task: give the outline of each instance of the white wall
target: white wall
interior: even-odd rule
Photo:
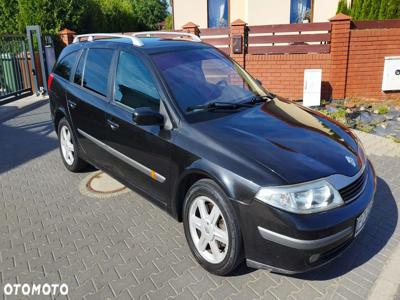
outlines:
[[[313,22],[326,22],[331,18],[335,16],[336,14],[337,9],[339,0],[314,0],[314,15]]]
[[[247,20],[248,25],[258,25],[281,24],[286,24],[290,23],[290,0],[248,0],[247,3],[248,3]],[[327,1],[332,1],[330,0],[324,0]]]
[[[175,29],[181,29],[183,25],[189,22],[192,22],[196,24],[201,28],[207,28],[207,0],[174,0],[174,23]]]
[[[246,22],[247,22],[247,4],[249,0],[234,0],[230,0],[230,23],[238,19],[240,19]]]
[[[290,0],[230,0],[230,22],[241,19],[250,25],[290,24]],[[174,0],[174,19],[175,29],[181,29],[183,25],[189,22],[193,22],[203,28],[207,28],[207,0]],[[314,0],[314,22],[327,22],[331,17],[335,16],[339,0]],[[352,1],[348,0],[349,4]]]

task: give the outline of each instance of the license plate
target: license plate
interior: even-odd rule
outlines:
[[[371,201],[367,207],[361,215],[356,219],[355,236],[357,236],[362,230],[366,223],[372,207],[373,201]]]

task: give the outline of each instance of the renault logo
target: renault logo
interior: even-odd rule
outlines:
[[[352,157],[346,156],[345,157],[348,163],[355,167],[356,167],[356,163]]]

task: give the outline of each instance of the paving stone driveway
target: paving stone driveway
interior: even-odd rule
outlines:
[[[5,283],[68,283],[70,292],[69,299],[136,298],[164,299],[169,297],[184,299],[259,299],[364,299],[368,296],[386,261],[399,242],[398,211],[400,196],[400,147],[387,140],[363,134],[361,137],[365,143],[378,175],[378,189],[372,214],[368,224],[356,243],[342,256],[334,262],[317,271],[297,276],[285,276],[242,267],[231,277],[219,277],[208,274],[199,267],[191,256],[184,237],[182,225],[176,222],[165,213],[136,194],[132,192],[113,198],[103,199],[90,198],[79,194],[78,187],[80,181],[88,173],[72,174],[66,171],[60,159],[47,104],[0,124],[0,280],[2,288]]]

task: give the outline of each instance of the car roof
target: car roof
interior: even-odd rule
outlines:
[[[124,44],[127,48],[131,47],[137,50],[150,54],[161,52],[166,52],[187,49],[195,49],[210,48],[211,46],[207,44],[201,42],[197,42],[181,39],[174,39],[154,37],[140,37],[141,41],[143,42],[143,46],[140,47],[132,45],[132,41],[128,38],[106,38],[95,40],[91,42],[82,42],[74,43],[66,47],[65,52],[68,52],[87,47],[102,45],[108,48],[114,48],[119,45]]]

